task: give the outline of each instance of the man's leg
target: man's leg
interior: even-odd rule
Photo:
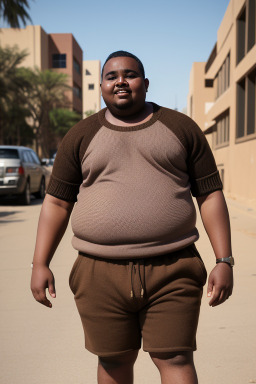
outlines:
[[[133,384],[133,367],[137,357],[139,351],[135,350],[137,351],[132,351],[118,356],[110,357],[99,357],[98,368],[98,384]]]
[[[178,352],[176,353],[150,353],[151,358],[159,370],[161,377],[161,384],[198,384],[196,372],[193,360],[193,352]]]

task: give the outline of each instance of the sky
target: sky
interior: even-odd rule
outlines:
[[[207,61],[213,47],[217,39],[217,32],[230,0],[112,0],[108,1],[100,0],[29,0],[30,9],[29,13],[34,25],[41,25],[47,33],[72,33],[83,50],[84,60],[100,60],[102,65],[109,54],[117,50],[125,50],[131,52],[140,58],[144,65],[146,74],[150,82],[147,100],[152,101],[169,108],[178,108],[181,112],[186,107],[190,72],[193,62]]]

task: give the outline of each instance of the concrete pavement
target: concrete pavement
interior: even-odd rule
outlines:
[[[37,224],[40,210],[40,204],[35,199],[30,207],[23,207],[7,202],[0,204],[0,291],[1,298],[0,329],[0,384],[91,384],[96,383],[97,358],[85,350],[82,327],[68,283],[69,272],[77,254],[71,246],[72,231],[69,227],[56,253],[51,265],[56,281],[57,297],[53,302],[53,309],[45,308],[33,300],[29,287],[31,271],[30,267],[35,241]],[[233,295],[225,304],[215,308],[209,308],[205,289],[197,338],[198,350],[195,354],[195,358],[200,384],[237,384],[256,383],[256,210],[228,199],[232,227],[233,251],[236,259],[235,274],[235,287]],[[135,383],[142,384],[160,383],[159,374],[146,353],[141,352],[135,366]],[[213,252],[199,218],[198,225],[201,236],[197,244],[209,272],[215,265]]]

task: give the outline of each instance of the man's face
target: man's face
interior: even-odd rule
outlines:
[[[114,115],[123,116],[127,116],[132,115],[140,111],[145,106],[146,91],[149,84],[148,79],[144,79],[142,74],[139,69],[137,61],[129,57],[117,57],[109,60],[105,65],[102,77],[102,82],[101,86],[102,96],[108,108]]]

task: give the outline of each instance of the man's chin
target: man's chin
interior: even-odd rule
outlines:
[[[129,101],[131,102],[123,103],[118,104],[120,103],[117,103],[112,106],[118,110],[123,111],[130,109],[133,105],[133,101]]]
[[[133,112],[133,101],[125,103],[106,104],[107,107],[113,115],[120,116],[128,116],[132,114]]]

